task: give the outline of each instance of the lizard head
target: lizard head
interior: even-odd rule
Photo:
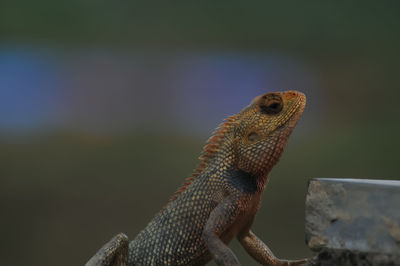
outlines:
[[[221,167],[226,168],[230,167],[237,168],[258,177],[265,177],[278,160],[285,146],[290,134],[298,121],[304,109],[306,101],[304,94],[295,91],[269,93],[257,97],[245,108],[236,115],[231,116],[225,119],[223,123],[217,128],[209,139],[204,147],[200,157],[200,162],[192,174],[173,196],[170,201],[176,199],[196,177],[206,170],[215,167]],[[261,178],[262,181],[267,179]]]
[[[285,92],[274,92],[265,94],[257,97],[245,108],[236,116],[234,129],[232,133],[235,140],[233,144],[236,152],[236,166],[240,169],[258,176],[265,176],[277,162],[282,152],[291,133],[299,119],[305,107],[306,99],[305,95],[296,91],[287,91]]]

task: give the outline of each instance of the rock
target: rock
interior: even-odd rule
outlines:
[[[361,263],[350,264],[340,263],[341,265],[400,265],[400,181],[355,179],[317,178],[310,180],[306,202],[306,241],[311,249],[320,252],[318,256],[328,256],[332,262],[341,256]],[[371,264],[359,262],[364,259],[370,260]],[[336,264],[311,264],[315,265],[338,265]],[[377,257],[378,261],[372,263]],[[384,264],[379,264],[379,260]],[[387,261],[393,261],[388,264]]]
[[[368,266],[400,266],[400,256],[391,254],[387,254],[366,252],[362,252],[346,250],[326,249],[322,249],[315,258],[314,258],[305,266],[353,266],[357,265]]]

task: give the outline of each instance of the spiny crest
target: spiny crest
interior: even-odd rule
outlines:
[[[207,166],[211,159],[214,154],[218,152],[224,138],[227,132],[237,123],[236,119],[238,115],[231,115],[222,122],[215,130],[207,141],[203,148],[203,149],[199,158],[200,162],[195,169],[191,176],[185,180],[185,182],[178,189],[172,197],[171,196],[170,202],[174,201],[193,181]]]

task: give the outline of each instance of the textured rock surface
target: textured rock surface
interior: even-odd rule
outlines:
[[[391,254],[374,253],[366,252],[361,252],[345,250],[324,249],[319,252],[317,256],[308,263],[307,266],[353,266],[357,265],[368,266],[400,266],[400,256]]]
[[[306,240],[310,248],[315,251],[319,251],[318,255],[311,265],[400,265],[400,181],[351,179],[310,179],[306,203]]]

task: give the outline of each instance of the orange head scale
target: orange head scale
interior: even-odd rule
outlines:
[[[277,163],[291,133],[299,119],[305,107],[306,101],[305,95],[296,91],[288,91],[284,92],[275,92],[266,94],[255,98],[249,106],[244,109],[238,114],[237,121],[233,134],[235,139],[234,143],[236,154],[236,166],[240,169],[256,176],[265,177],[273,166]]]
[[[272,92],[257,97],[245,108],[236,115],[228,117],[216,130],[205,146],[201,158],[202,162],[194,175],[199,174],[206,167],[220,166],[233,167],[248,172],[257,177],[265,177],[271,169],[277,162],[293,129],[298,121],[305,107],[306,101],[305,95],[296,91],[287,91],[283,92]]]

